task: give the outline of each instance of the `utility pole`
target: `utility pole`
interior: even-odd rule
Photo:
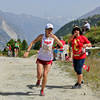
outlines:
[[[95,23],[94,28],[94,35],[96,35],[96,31],[97,25]]]

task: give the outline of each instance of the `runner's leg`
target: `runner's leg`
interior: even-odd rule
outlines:
[[[78,83],[81,84],[82,80],[82,74],[78,75],[77,74],[78,79]]]
[[[42,89],[40,90],[44,90],[45,86],[47,82],[47,79],[48,73],[51,67],[51,64],[47,64],[49,65],[44,65],[43,69],[44,67],[43,76],[42,85]]]
[[[42,74],[43,65],[41,63],[37,62],[37,80],[41,80]]]
[[[16,47],[14,50],[14,55],[16,58]]]

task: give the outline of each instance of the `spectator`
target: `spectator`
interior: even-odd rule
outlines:
[[[12,55],[12,49],[10,44],[8,44],[8,56],[11,57]]]
[[[85,23],[83,27],[82,31],[85,32],[90,30],[90,25],[88,21],[85,21]]]
[[[58,46],[55,46],[53,52],[53,58],[54,56],[53,61],[56,61],[58,52]]]
[[[82,75],[82,68],[84,64],[86,56],[86,49],[85,51],[86,47],[91,47],[91,43],[90,42],[86,37],[81,34],[83,34],[80,29],[81,28],[76,27],[78,28],[73,28],[72,33],[72,35],[68,42],[70,43],[70,41],[72,45],[70,46],[72,46],[73,56],[73,63],[74,69],[77,74],[77,81],[75,85],[71,87],[74,89],[79,88],[81,88],[82,78],[83,78]]]
[[[66,42],[64,41],[62,37],[61,38],[60,40],[63,45],[63,47],[60,47],[59,50],[59,59],[61,60],[65,60],[65,56],[64,51]]]
[[[19,56],[18,55],[19,49],[19,42],[17,41],[15,41],[14,51],[15,53],[15,57]]]

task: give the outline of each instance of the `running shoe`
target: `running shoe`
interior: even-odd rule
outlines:
[[[81,84],[84,84],[84,80],[83,81],[82,79]],[[75,85],[79,84],[77,83],[79,82],[75,83]]]
[[[40,96],[45,96],[44,91],[42,90],[40,90]]]
[[[81,84],[84,84],[84,80],[83,81],[82,79]]]
[[[81,88],[81,84],[76,83],[73,87],[72,85],[72,89],[80,89]]]
[[[36,87],[39,87],[40,85],[40,80],[38,80],[36,84]]]
[[[56,58],[54,58],[53,61],[56,61]]]

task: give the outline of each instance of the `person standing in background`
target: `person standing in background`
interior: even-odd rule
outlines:
[[[83,27],[82,32],[84,33],[90,30],[91,26],[90,28],[90,23],[87,21],[83,22],[85,23]]]
[[[59,47],[59,57],[61,61],[64,61],[65,59],[65,52],[64,54],[66,42],[63,40],[63,37],[60,37],[60,40],[63,45],[63,47]]]
[[[14,56],[17,57],[18,56],[19,48],[19,42],[17,41],[15,41],[14,52]]]

